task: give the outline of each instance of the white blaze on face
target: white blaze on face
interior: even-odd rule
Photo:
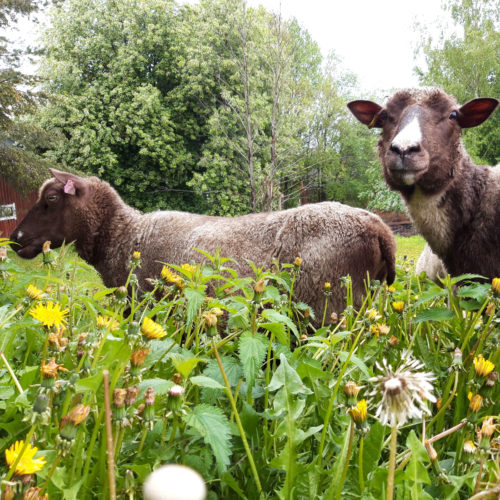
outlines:
[[[413,116],[413,118],[401,129],[392,142],[392,146],[397,148],[402,152],[407,150],[412,147],[416,146],[421,143],[422,138],[422,134],[419,122],[417,116]]]

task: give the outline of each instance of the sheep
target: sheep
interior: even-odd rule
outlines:
[[[341,282],[342,276],[351,275],[355,300],[359,304],[364,291],[364,281],[367,277],[392,283],[395,277],[395,241],[392,232],[379,217],[365,210],[351,207],[335,202],[323,202],[275,212],[257,213],[236,217],[219,217],[172,211],[157,211],[143,215],[124,203],[117,193],[109,184],[94,177],[85,178],[52,169],[53,178],[46,181],[40,189],[38,200],[10,237],[14,249],[21,258],[34,258],[42,249],[43,243],[48,239],[56,249],[64,242],[74,242],[77,253],[88,263],[96,268],[107,287],[121,286],[126,282],[132,252],[139,251],[141,255],[141,267],[135,271],[142,291],[150,289],[149,279],[160,275],[163,263],[181,265],[192,260],[199,261],[203,258],[196,248],[213,254],[219,249],[222,255],[236,260],[233,266],[240,276],[249,276],[253,274],[247,259],[259,267],[271,268],[274,258],[283,263],[293,263],[298,256],[302,261],[295,288],[297,298],[311,306],[317,317],[324,312],[324,283],[331,282],[331,295],[328,301],[328,313],[344,311],[345,302]]]
[[[360,122],[370,127],[382,128],[378,146],[378,153],[382,163],[384,179],[390,188],[399,192],[416,227],[423,236],[434,254],[442,260],[447,271],[453,276],[469,273],[479,274],[487,278],[500,276],[500,192],[500,169],[475,164],[467,153],[460,138],[462,128],[479,126],[493,113],[499,101],[493,98],[476,98],[459,107],[454,97],[437,88],[402,89],[389,99],[385,107],[370,101],[359,100],[348,103],[349,109]]]
[[[427,243],[416,264],[415,273],[419,276],[422,272],[426,273],[427,278],[437,283],[440,283],[439,279],[445,278],[448,272],[443,262],[432,250]]]

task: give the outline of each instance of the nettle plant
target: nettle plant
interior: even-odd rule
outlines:
[[[7,240],[0,240],[0,443],[5,460],[0,464],[2,498],[142,498],[142,485],[151,471],[171,462],[196,469],[207,483],[207,498],[451,498],[493,498],[500,488],[498,419],[500,400],[498,391],[500,278],[490,283],[473,282],[474,275],[447,279],[439,286],[411,273],[411,265],[403,260],[394,286],[367,281],[365,301],[355,310],[349,278],[344,279],[347,306],[343,314],[322,317],[319,329],[311,326],[311,308],[294,300],[294,283],[302,265],[300,255],[293,264],[276,264],[272,270],[254,268],[254,278],[238,278],[228,258],[205,254],[203,262],[164,267],[151,293],[139,295],[134,272],[141,264],[138,252],[131,255],[129,280],[121,288],[105,289],[75,254],[64,246],[56,253],[47,246],[40,262],[27,271],[7,248]],[[332,284],[319,283],[328,299]]]

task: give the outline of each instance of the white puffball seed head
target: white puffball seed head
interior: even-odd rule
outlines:
[[[147,478],[143,486],[143,491],[145,500],[205,500],[206,496],[206,486],[204,481],[199,473],[187,466],[174,464],[170,464],[161,467],[152,472]]]

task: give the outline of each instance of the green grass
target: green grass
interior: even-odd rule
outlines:
[[[422,236],[417,235],[409,237],[396,236],[397,249],[396,258],[397,262],[400,264],[405,260],[415,265],[425,245],[425,241]]]

